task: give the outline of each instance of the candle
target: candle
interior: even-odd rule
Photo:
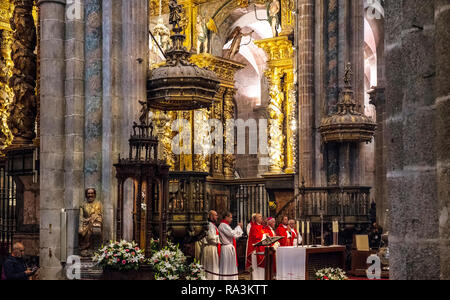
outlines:
[[[311,233],[310,232],[310,221],[307,221],[307,234]]]
[[[304,221],[302,221],[301,224],[301,230],[302,234],[305,232],[304,227],[305,223],[304,225]]]
[[[333,233],[338,233],[339,231],[338,225],[338,221],[333,221]]]

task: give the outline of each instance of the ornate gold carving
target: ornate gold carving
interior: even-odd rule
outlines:
[[[9,86],[9,80],[12,75],[13,61],[12,63],[10,55],[11,49],[11,33],[4,29],[1,38],[0,36],[1,44],[0,67],[0,151],[2,151],[12,143],[13,136],[10,130],[7,122],[9,117],[9,109],[10,105],[13,101],[14,97],[14,92]]]
[[[231,137],[235,137],[233,133],[228,131],[234,130],[234,128],[229,128],[226,125],[227,120],[233,120],[235,117],[235,111],[234,96],[236,92],[234,88],[228,88],[225,93],[224,100],[224,107],[223,111],[224,121],[223,127],[225,132],[224,145],[224,149],[227,149],[230,144],[232,150],[236,141],[228,139]],[[236,159],[234,154],[230,154],[225,152],[223,157],[224,173],[225,179],[234,179],[235,167],[235,163]]]
[[[10,80],[10,85],[14,91],[15,97],[13,103],[10,107],[10,116],[8,123],[10,129],[14,136],[13,144],[18,145],[31,144],[35,136],[35,122],[37,113],[36,94],[36,76],[37,58],[35,52],[37,42],[36,29],[33,17],[33,0],[14,0],[14,11],[11,20],[11,27],[13,31],[12,58],[14,65],[13,74]]]
[[[249,6],[249,0],[237,0],[237,5],[240,7],[245,8]]]
[[[292,32],[295,25],[295,21],[293,13],[295,10],[295,1],[293,0],[281,0],[281,26],[282,28],[281,35],[288,35]]]
[[[207,53],[200,54],[194,55],[191,58],[191,62],[195,64],[201,68],[205,68],[210,70],[214,72],[218,77],[220,81],[220,85],[225,87],[234,88],[234,84],[235,82],[234,77],[237,71],[244,69],[245,65],[234,61],[218,57],[212,55]]]
[[[294,172],[294,163],[293,138],[286,139],[286,137],[292,137],[294,133],[291,127],[292,120],[295,110],[296,101],[294,93],[293,54],[293,47],[287,36],[281,36],[274,38],[257,41],[255,41],[256,45],[265,50],[269,57],[268,64],[268,68],[265,73],[266,76],[269,80],[270,85],[269,90],[270,100],[268,108],[269,120],[268,124],[269,142],[269,154],[270,160],[269,173],[274,174]]]
[[[148,106],[152,108],[167,111],[172,111],[193,110],[197,109],[208,108],[212,105],[213,99],[219,86],[219,82],[216,75],[212,71],[201,68],[189,62],[191,54],[184,46],[184,42],[186,38],[182,33],[183,29],[182,20],[182,11],[181,7],[176,0],[170,0],[169,4],[170,10],[169,22],[172,26],[173,33],[171,36],[173,46],[169,50],[165,52],[166,60],[165,64],[157,68],[150,71],[147,82],[147,96]]]
[[[235,118],[235,107],[233,98],[235,93],[235,82],[234,77],[237,71],[242,69],[246,66],[231,60],[213,56],[212,54],[202,53],[204,54],[194,55],[191,57],[191,61],[200,67],[208,69],[214,72],[218,77],[220,81],[220,87],[215,99],[212,110],[213,115],[212,117],[219,120],[222,120],[223,129],[227,130],[226,121]],[[212,167],[213,177],[218,178],[234,179],[235,157],[233,154],[212,154]],[[234,141],[227,141],[224,136],[224,150],[226,147],[227,143],[234,143]]]
[[[285,163],[285,159],[284,157],[285,153],[284,149],[285,143],[285,136],[283,130],[283,124],[285,116],[283,108],[284,100],[284,96],[281,85],[281,78],[282,74],[279,69],[277,69],[267,71],[266,75],[270,80],[270,85],[269,92],[270,98],[268,110],[270,118],[268,123],[269,127],[269,153],[270,161],[269,172],[275,174],[282,173]]]
[[[1,50],[0,55],[0,155],[4,155],[1,152],[12,143],[13,137],[7,122],[10,114],[9,113],[10,105],[14,99],[14,93],[9,85],[9,81],[12,75],[12,70],[14,65],[11,59],[11,52],[12,36],[10,22],[13,7],[9,0],[0,0],[0,29],[2,32],[0,39]]]
[[[166,161],[166,164],[169,165],[171,170],[174,170],[175,163],[175,159],[172,150],[171,144],[172,138],[171,123],[172,119],[169,113],[165,113],[161,111],[154,111],[152,116],[152,120],[156,127],[156,131],[158,138],[160,142],[158,145],[158,151]]]
[[[209,127],[207,123],[210,113],[205,109],[201,110],[194,111],[194,126],[193,131],[195,142],[196,147],[201,147],[201,149],[194,149],[194,170],[197,171],[210,173],[210,145],[207,141],[203,141],[204,138],[209,135]],[[201,154],[197,153],[201,151]]]

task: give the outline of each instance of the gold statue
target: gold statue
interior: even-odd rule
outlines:
[[[102,240],[102,232],[103,214],[102,205],[100,201],[96,200],[96,189],[90,188],[85,191],[86,201],[80,208],[79,227],[79,245],[82,256],[86,257],[93,253],[94,247],[99,247]]]

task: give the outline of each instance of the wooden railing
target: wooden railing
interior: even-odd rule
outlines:
[[[209,195],[211,196],[210,203],[216,202],[215,197],[227,197],[226,202],[230,204],[226,209],[231,211],[233,215],[233,226],[242,221],[245,229],[253,213],[259,213],[266,217],[270,216],[269,201],[269,197],[265,187],[265,181],[261,178],[254,178],[252,179],[222,180],[210,180],[208,183],[211,189],[215,191],[220,188],[221,193]],[[224,202],[223,198],[217,202]],[[217,207],[211,207],[215,209],[220,209]]]
[[[7,175],[6,169],[4,161],[0,161],[0,256],[5,255],[11,251],[13,237],[16,230],[16,201],[15,184],[11,176]]]
[[[301,219],[310,219],[316,222],[322,214],[325,221],[329,221],[337,219],[344,223],[364,223],[369,222],[370,216],[370,187],[311,187],[309,188],[302,186],[296,196],[277,212],[277,217],[286,215],[292,218]]]

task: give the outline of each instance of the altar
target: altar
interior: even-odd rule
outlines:
[[[323,246],[313,247],[309,246],[307,247],[279,247],[276,252],[276,280],[315,280],[315,274],[318,270],[331,267],[334,268],[340,268],[344,270],[345,266],[345,247],[339,246],[321,247]]]

